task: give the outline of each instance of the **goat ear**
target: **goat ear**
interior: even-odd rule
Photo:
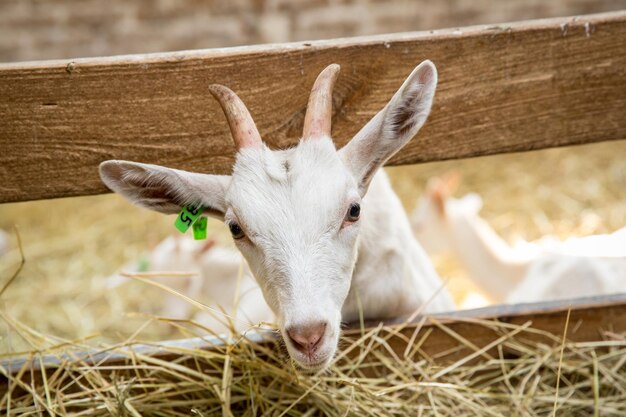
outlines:
[[[431,178],[428,182],[428,186],[426,192],[435,206],[438,215],[443,218],[446,217],[446,201],[449,196],[445,185],[443,181],[439,178]]]
[[[100,176],[105,185],[113,191],[122,195],[136,205],[165,214],[177,214],[185,205],[199,205],[205,207],[205,213],[218,218],[222,218],[226,209],[224,198],[225,193],[230,183],[230,177],[195,173],[162,167],[162,166],[118,160],[112,160],[101,163],[99,168]]]
[[[358,182],[361,195],[365,194],[372,178],[376,171],[414,136],[422,126],[430,112],[437,83],[437,70],[433,63],[427,60],[416,67],[385,107],[365,125],[345,147],[340,150],[340,154]]]
[[[461,182],[461,174],[457,171],[450,171],[445,174],[440,178],[445,185],[445,190],[448,196],[452,196],[458,189]]]

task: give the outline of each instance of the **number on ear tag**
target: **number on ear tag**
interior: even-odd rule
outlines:
[[[200,216],[205,209],[202,207],[188,206],[183,208],[177,217],[175,222],[175,226],[181,233],[185,233]]]
[[[207,218],[205,217],[200,217],[193,225],[193,231],[194,239],[197,240],[202,240],[206,239],[207,235]]]

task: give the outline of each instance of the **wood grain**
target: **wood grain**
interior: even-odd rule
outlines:
[[[232,165],[234,149],[224,117],[207,90],[209,83],[222,83],[234,89],[248,105],[266,142],[277,148],[293,145],[300,135],[309,89],[320,70],[333,61],[343,66],[334,94],[333,135],[339,146],[347,141],[384,105],[417,63],[430,58],[438,66],[440,83],[434,108],[425,127],[409,145],[393,158],[391,164],[407,164],[626,138],[626,12],[524,22],[494,26],[276,45],[155,54],[9,64],[0,64],[0,202],[4,202],[107,193],[96,172],[98,163],[113,158],[150,162],[199,172],[228,173]]]
[[[501,337],[513,330],[505,325],[523,326],[528,325],[533,332],[523,333],[522,338],[526,341],[539,342],[549,345],[555,345],[554,340],[562,337],[566,325],[568,312],[570,312],[567,340],[571,342],[584,342],[599,341],[604,339],[603,333],[608,331],[618,335],[626,332],[626,322],[623,318],[626,313],[626,294],[613,294],[615,295],[545,302],[511,305],[499,305],[482,309],[459,311],[448,314],[440,314],[427,318],[422,325],[416,324],[396,326],[388,322],[378,336],[388,338],[388,345],[398,355],[404,355],[407,350],[407,346],[412,347],[407,342],[416,331],[421,335],[430,332],[427,338],[413,359],[424,356],[434,363],[446,365],[464,358],[474,353],[473,349],[463,344],[458,340],[464,340],[481,349],[493,344]],[[346,339],[355,339],[361,336],[362,331],[349,330],[345,333]],[[495,347],[485,352],[497,356]],[[355,350],[352,355],[358,356],[361,352]],[[502,326],[494,326],[495,322],[502,323]],[[475,360],[483,360],[482,355]]]

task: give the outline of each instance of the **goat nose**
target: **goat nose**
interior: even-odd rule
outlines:
[[[307,354],[312,354],[320,346],[327,326],[326,322],[317,322],[314,323],[290,327],[287,331],[289,337],[294,346],[300,351]]]

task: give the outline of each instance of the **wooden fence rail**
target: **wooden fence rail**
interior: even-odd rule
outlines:
[[[379,337],[387,339],[389,348],[401,356],[415,343],[414,332],[421,336],[428,335],[421,344],[420,349],[413,351],[414,361],[423,356],[440,365],[446,365],[465,357],[473,352],[468,346],[464,346],[458,341],[462,339],[470,341],[477,350],[492,344],[502,336],[501,329],[493,326],[496,322],[515,326],[530,325],[534,332],[523,335],[526,341],[540,341],[549,345],[555,342],[545,335],[560,337],[568,323],[567,341],[572,342],[596,341],[605,339],[605,331],[615,335],[626,331],[626,293],[613,295],[513,305],[499,305],[480,309],[444,313],[417,319],[407,324],[402,318],[384,323],[385,327],[379,327],[377,333]],[[122,364],[130,360],[135,353],[178,362],[187,357],[192,349],[198,349],[219,351],[225,349],[221,338],[210,336],[199,338],[161,342],[148,345],[137,344],[111,349],[76,352],[68,354],[16,357],[0,361],[0,396],[5,394],[8,384],[8,375],[23,373],[24,369],[39,370],[43,367],[51,372],[69,362],[103,367]],[[344,345],[373,331],[378,322],[369,322],[365,330],[352,326],[344,332]],[[270,348],[276,343],[276,334],[271,331],[259,334],[248,334],[249,339],[259,346]],[[360,355],[360,347],[351,354]],[[30,378],[28,371],[24,378]]]
[[[299,43],[171,53],[8,64],[0,64],[0,203],[103,193],[107,191],[98,178],[96,166],[105,159],[120,158],[161,164],[201,172],[228,173],[232,165],[234,151],[222,113],[206,89],[209,83],[223,83],[237,91],[248,105],[267,143],[278,148],[293,145],[299,137],[309,89],[318,72],[332,61],[341,64],[342,70],[334,95],[334,119],[333,134],[338,144],[345,143],[389,98],[416,64],[428,57],[439,67],[440,83],[432,116],[422,131],[391,163],[404,164],[526,150],[626,138],[626,11],[586,16],[532,21],[494,26]]]

